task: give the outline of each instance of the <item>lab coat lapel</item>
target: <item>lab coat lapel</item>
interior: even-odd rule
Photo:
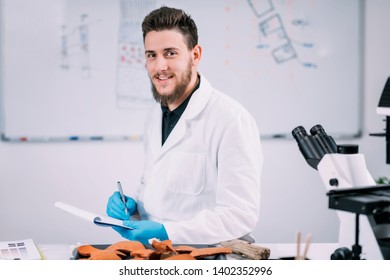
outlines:
[[[158,124],[156,122],[152,125],[156,125],[153,137],[156,137],[152,140],[158,139],[160,146],[160,152],[156,158],[156,161],[168,151],[173,147],[177,145],[184,137],[188,128],[188,123],[200,113],[205,107],[210,97],[211,86],[207,80],[202,76],[201,79],[201,84],[198,90],[194,93],[181,117],[176,125],[165,142],[163,146],[161,146],[161,131],[162,113],[158,119]]]
[[[161,152],[162,133],[161,128],[162,130],[162,113],[160,105],[158,105],[158,107],[154,110],[152,120],[151,119],[151,124],[147,132],[149,144],[150,152],[153,157],[156,161],[159,156]]]
[[[156,163],[168,150],[174,146],[184,137],[186,128],[185,122],[183,118],[180,119],[168,137],[162,146],[162,116],[161,107],[159,106],[153,113],[152,121],[148,131],[149,139],[147,140],[151,143],[149,146],[151,150],[151,155]]]
[[[178,143],[184,136],[186,132],[186,120],[182,118],[179,119],[179,120],[172,131],[169,136],[166,140],[164,144],[161,148],[161,152],[160,156],[161,156]]]

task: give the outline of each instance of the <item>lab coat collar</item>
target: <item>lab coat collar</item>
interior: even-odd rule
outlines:
[[[188,123],[193,119],[199,114],[200,114],[205,107],[211,95],[212,88],[210,84],[204,76],[200,75],[201,76],[201,80],[199,89],[194,92],[186,108],[181,117],[165,142],[163,146],[161,146],[161,129],[162,115],[161,108],[155,111],[155,114],[153,118],[153,123],[151,128],[150,141],[153,142],[153,148],[154,152],[156,161],[169,150],[176,145],[182,140],[185,135],[188,128]]]
[[[210,84],[204,76],[200,75],[200,85],[198,90],[194,92],[188,105],[182,116],[184,120],[190,120],[196,117],[205,107],[210,97],[211,91],[212,88]]]

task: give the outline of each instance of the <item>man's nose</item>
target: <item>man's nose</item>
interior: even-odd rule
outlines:
[[[160,71],[167,70],[168,66],[167,60],[164,57],[160,56],[161,57],[157,57],[156,62],[156,67],[158,71]]]

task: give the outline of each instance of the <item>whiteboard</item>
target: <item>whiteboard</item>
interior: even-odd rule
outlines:
[[[199,70],[215,87],[239,101],[253,114],[264,138],[289,137],[293,129],[300,124],[308,128],[321,123],[327,132],[335,138],[360,136],[362,120],[361,112],[362,100],[362,2],[354,0],[216,0],[212,1],[148,0],[2,0],[1,13],[1,65],[1,111],[3,140],[38,139],[117,139],[140,139],[145,119],[155,102],[150,91],[150,82],[144,66],[142,35],[140,25],[145,15],[154,8],[165,5],[184,9],[193,17],[198,26],[199,44],[204,48]]]

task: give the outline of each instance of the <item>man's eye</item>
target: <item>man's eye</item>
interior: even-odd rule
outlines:
[[[172,51],[168,52],[167,51],[166,56],[170,57],[168,56],[174,56],[176,53]]]
[[[147,53],[146,56],[146,58],[151,58],[155,57],[155,54],[151,53]]]

